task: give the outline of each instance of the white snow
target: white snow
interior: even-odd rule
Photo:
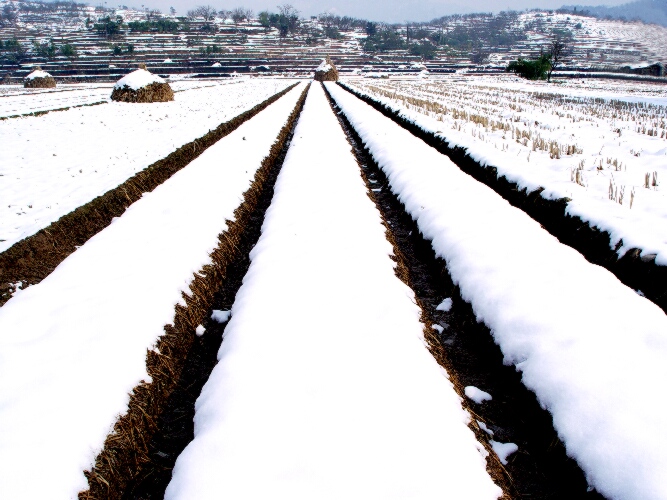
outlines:
[[[230,320],[229,319],[231,315],[231,311],[225,310],[213,310],[212,312],[211,319],[219,323],[225,323]]]
[[[31,80],[37,78],[44,78],[51,77],[51,74],[42,70],[35,70],[29,74],[24,78],[27,80]]]
[[[331,70],[332,68],[332,66],[325,60],[324,59],[316,69],[316,71],[327,72]]]
[[[445,312],[449,312],[453,306],[453,302],[452,298],[445,298],[436,308],[436,310]]]
[[[196,87],[176,94],[175,102],[142,104],[112,102],[91,107],[83,107],[36,117],[15,118],[0,121],[0,201],[0,251],[4,251],[14,243],[33,234],[78,207],[124,182],[127,178],[226,121],[259,103],[292,83],[288,80],[258,79],[246,81],[235,80],[224,84],[183,83],[184,88]],[[84,90],[56,92],[28,96],[22,99],[44,97],[66,100],[70,94],[81,96]],[[98,89],[92,99],[99,100]],[[109,88],[105,87],[104,92],[108,98]],[[5,98],[0,98],[0,109]]]
[[[569,198],[567,212],[610,234],[612,249],[620,240],[619,257],[631,248],[640,248],[647,254],[657,254],[656,262],[667,266],[667,192],[662,190],[660,179],[667,177],[667,92],[662,84],[587,83],[586,87],[580,85],[531,82],[506,76],[462,79],[455,77],[444,78],[435,83],[403,82],[355,83],[356,89],[391,107],[426,131],[441,136],[449,145],[463,147],[480,165],[498,168],[498,173],[530,191],[545,188],[540,195],[548,199]],[[645,175],[657,176],[657,186],[645,186]],[[561,148],[558,156],[553,154],[554,148]]]
[[[477,423],[481,430],[482,430],[489,435],[492,436],[494,435],[494,431],[488,428],[488,426],[483,422],[479,420],[477,420]]]
[[[195,331],[196,335],[199,336],[203,336],[206,330],[205,331],[205,327],[202,326],[204,325],[198,325]]]
[[[484,403],[483,402],[492,400],[492,396],[488,393],[474,386],[467,386],[464,388],[464,392],[467,397],[478,404]]]
[[[503,443],[492,440],[490,442],[492,448],[500,460],[503,465],[507,465],[509,455],[518,451],[518,446],[514,443]]]
[[[239,499],[275,498],[310,499],[496,498],[502,493],[486,473],[483,449],[465,423],[470,420],[447,377],[425,347],[420,314],[412,291],[396,278],[381,218],[368,195],[349,145],[319,85],[314,84],[299,121],[262,228],[262,234],[251,254],[251,265],[236,298],[215,367],[196,404],[195,437],[178,458],[165,500],[230,498]]]
[[[392,191],[398,195],[439,257],[443,258],[464,299],[470,303],[478,320],[487,324],[506,361],[521,371],[523,383],[535,393],[541,405],[552,413],[554,426],[569,455],[578,461],[590,484],[608,498],[654,500],[667,498],[667,484],[663,479],[667,466],[666,441],[659,432],[667,427],[665,400],[655,396],[663,393],[667,372],[667,318],[661,309],[625,286],[606,270],[588,263],[581,255],[557,241],[528,216],[499,197],[495,192],[461,172],[451,161],[335,84],[327,86],[388,178]]]
[[[163,332],[163,326],[172,322],[176,303],[184,304],[181,293],[188,290],[194,273],[210,262],[210,252],[218,245],[218,235],[225,230],[256,171],[296,103],[302,88],[296,88],[203,153],[199,158],[133,205],[120,217],[67,258],[42,283],[27,288],[0,308],[0,455],[0,499],[75,499],[78,491],[87,488],[83,470],[91,467],[118,415],[126,411],[130,391],[142,380],[148,380],[145,364],[146,352]],[[49,466],[40,467],[39,480],[34,480],[36,459]]]
[[[114,86],[114,88],[119,88],[128,87],[134,90],[138,90],[153,83],[165,83],[165,80],[158,76],[143,69],[137,69],[120,79]]]

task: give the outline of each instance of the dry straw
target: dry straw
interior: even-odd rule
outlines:
[[[158,340],[155,350],[148,350],[146,364],[151,383],[143,382],[134,389],[131,395],[127,413],[118,419],[111,434],[107,438],[103,449],[97,458],[93,470],[85,472],[90,489],[79,493],[79,500],[121,499],[129,485],[140,474],[142,467],[150,462],[149,444],[157,429],[157,421],[170,395],[176,387],[188,354],[195,338],[195,329],[204,320],[213,302],[214,295],[226,278],[228,266],[238,257],[241,236],[259,201],[268,174],[275,165],[288,138],[291,129],[301,111],[308,87],[303,92],[287,122],[280,132],[268,155],[263,161],[250,188],[244,194],[243,201],[234,214],[234,221],[227,223],[227,230],[219,235],[218,247],[211,253],[211,262],[194,275],[194,279],[190,286],[190,294],[183,294],[186,306],[176,305],[173,325],[165,325],[165,334]]]
[[[316,70],[314,78],[317,81],[338,81],[339,77],[338,72],[335,66],[327,54],[325,61],[330,68],[326,70]]]
[[[49,73],[43,72],[47,76],[40,77],[26,78],[24,81],[24,88],[55,88],[56,84],[55,80]],[[34,71],[42,71],[40,66],[34,67]]]
[[[168,83],[164,82],[154,82],[138,89],[133,89],[126,85],[120,88],[114,88],[111,95],[111,100],[116,101],[132,103],[141,103],[166,102],[174,100],[174,93]],[[147,71],[146,64],[140,63],[139,69]]]
[[[122,184],[62,217],[57,221],[33,235],[18,242],[4,252],[0,253],[0,307],[11,297],[16,282],[24,286],[38,283],[54,270],[56,266],[87,240],[109,225],[114,217],[118,217],[145,192],[150,192],[192,161],[206,149],[267,107],[295,86],[292,85],[199,138],[181,147],[163,159],[156,162],[127,180]]]

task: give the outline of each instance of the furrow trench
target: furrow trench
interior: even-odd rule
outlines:
[[[470,304],[464,301],[447,270],[446,262],[435,255],[430,241],[425,239],[403,205],[392,192],[387,179],[345,116],[328,94],[331,104],[348,138],[359,163],[371,197],[375,202],[387,225],[388,238],[394,246],[398,262],[397,275],[413,289],[423,313],[422,320],[426,326],[426,339],[436,360],[446,369],[472,417],[471,427],[480,441],[491,451],[490,440],[516,443],[519,451],[509,456],[507,465],[501,464],[492,450],[488,459],[490,474],[505,492],[505,498],[576,499],[595,500],[605,498],[594,491],[589,491],[585,476],[575,461],[567,456],[563,444],[555,432],[549,412],[541,408],[534,394],[521,383],[521,375],[511,366],[504,365],[501,350],[494,342],[491,332],[484,324],[477,321]],[[493,400],[477,404],[464,397],[465,386],[474,386],[492,394]],[[451,298],[454,306],[447,312],[437,311],[436,307],[446,298]],[[479,421],[493,432],[493,437],[483,430]]]
[[[622,240],[615,245],[611,244],[612,238],[608,232],[600,230],[577,216],[572,216],[567,213],[567,205],[569,200],[565,198],[553,200],[547,199],[541,196],[543,188],[530,192],[499,174],[495,167],[485,167],[471,157],[465,148],[450,145],[445,139],[425,130],[371,97],[360,93],[343,84],[338,83],[342,88],[354,95],[453,161],[461,170],[480,182],[491,188],[511,204],[525,212],[562,243],[571,247],[579,252],[590,262],[605,268],[611,272],[628,287],[641,291],[644,296],[659,306],[667,313],[667,267],[655,264],[655,255],[641,255],[641,250],[637,248],[630,249],[619,259],[617,252],[622,247]]]
[[[167,156],[134,175],[115,188],[76,209],[33,235],[18,242],[0,254],[0,307],[10,299],[18,287],[23,288],[40,282],[50,274],[59,264],[85,242],[110,224],[115,217],[119,217],[133,203],[141,198],[144,193],[152,191],[204,152],[204,151],[284,95],[296,85],[294,84],[275,94],[259,104],[215,128],[203,136],[182,146]]]
[[[214,366],[225,326],[210,319],[213,309],[229,309],[249,265],[249,254],[259,237],[264,215],[272,199],[274,185],[288,148],[309,87],[307,85],[288,120],[262,164],[227,230],[219,236],[219,245],[211,254],[212,263],[205,266],[195,276],[190,295],[184,295],[186,307],[176,306],[173,325],[166,325],[164,334],[158,341],[155,349],[147,352],[147,371],[153,381],[135,387],[131,396],[128,412],[118,420],[92,470],[86,472],[90,489],[79,493],[80,500],[125,499],[152,499],[163,498],[176,458],[194,436],[194,404]],[[195,331],[199,324],[206,328],[206,335],[197,336]]]

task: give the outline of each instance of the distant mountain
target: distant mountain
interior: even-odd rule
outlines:
[[[602,6],[597,6],[593,7],[589,6],[574,5],[564,6],[562,10],[572,11],[576,10],[577,13],[588,14],[598,18],[608,18],[626,20],[640,20],[646,23],[652,23],[667,26],[667,0],[636,0],[636,1],[612,7]]]

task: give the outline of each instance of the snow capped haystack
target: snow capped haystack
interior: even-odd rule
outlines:
[[[56,83],[53,77],[48,73],[44,71],[37,65],[32,72],[25,78],[24,83],[24,88],[52,88],[56,87]]]
[[[115,101],[138,103],[165,102],[174,100],[174,94],[170,86],[162,78],[147,71],[145,64],[141,64],[138,69],[121,78],[115,85],[110,98]]]
[[[337,70],[335,66],[328,55],[316,69],[314,79],[317,81],[337,81],[339,76]]]

